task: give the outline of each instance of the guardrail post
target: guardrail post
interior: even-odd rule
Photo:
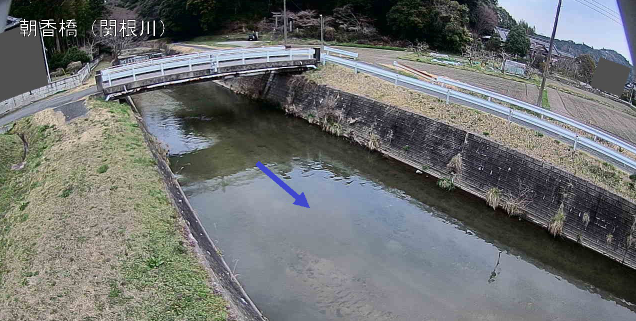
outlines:
[[[215,72],[218,72],[219,64],[219,57],[217,53],[215,56]]]
[[[133,80],[136,81],[136,76],[134,66],[132,69]]]
[[[355,73],[358,73],[358,62],[356,62],[354,68]],[[397,85],[397,81],[396,79],[396,83]]]
[[[190,57],[188,60],[189,71],[192,71],[192,62]]]
[[[513,113],[513,109],[511,107],[510,110],[508,117],[508,121],[511,122],[512,117]]]
[[[451,90],[449,89],[447,89],[445,104],[449,104],[450,100],[450,94]]]
[[[241,51],[242,57],[242,64],[245,65],[245,52],[243,51]]]
[[[577,134],[575,140],[573,150],[576,151],[577,146],[579,138],[579,137]]]
[[[269,50],[266,50],[266,54],[267,62],[270,62],[270,55]]]
[[[163,68],[163,63],[160,63],[160,67],[162,76],[166,75],[165,74],[164,67]]]
[[[491,96],[487,97],[487,99],[490,103],[491,101],[491,97],[489,97]]]
[[[293,59],[293,52],[291,48],[289,51],[289,60],[292,61]]]
[[[395,81],[395,85],[397,86],[398,85],[399,75],[400,74],[396,74]],[[357,63],[356,64],[357,66]]]
[[[108,72],[108,77],[109,87],[112,86],[111,74],[109,73]]]

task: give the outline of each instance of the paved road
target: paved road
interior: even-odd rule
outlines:
[[[87,89],[77,92],[38,101],[19,109],[0,118],[0,127],[22,118],[46,109],[59,107],[76,101],[93,94],[97,93],[97,89],[96,86],[92,86]]]

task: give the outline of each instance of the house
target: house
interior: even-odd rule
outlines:
[[[535,35],[529,35],[528,37],[530,41],[530,48],[529,55],[532,57],[536,57],[539,55],[545,58],[548,54],[549,42],[549,38],[544,37]],[[558,50],[555,45],[552,52],[551,63],[554,63],[560,59],[574,59],[575,57],[568,53]],[[510,31],[510,30],[504,28],[496,27],[495,31],[500,37],[503,43],[505,42]]]

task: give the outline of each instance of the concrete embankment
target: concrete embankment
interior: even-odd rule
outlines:
[[[222,83],[237,92],[282,105],[286,112],[305,119],[311,123],[320,125],[324,130],[347,138],[439,178],[438,186],[450,189],[456,186],[486,200],[491,206],[504,209],[510,215],[517,215],[549,230],[554,234],[571,240],[605,255],[632,268],[636,268],[636,250],[633,246],[636,206],[633,202],[562,169],[497,143],[487,138],[410,111],[340,90],[317,84],[303,76],[281,75],[264,75],[226,80]]]

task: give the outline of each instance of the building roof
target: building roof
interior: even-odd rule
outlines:
[[[543,37],[533,35],[529,35],[528,37],[530,41],[532,50],[539,46],[541,46],[547,51],[549,47],[549,40],[547,40]],[[505,42],[510,31],[510,30],[503,28],[495,27],[495,31],[500,37],[503,42]],[[574,58],[574,56],[570,54],[560,50],[558,50],[555,45],[553,48],[553,55],[563,57]]]

